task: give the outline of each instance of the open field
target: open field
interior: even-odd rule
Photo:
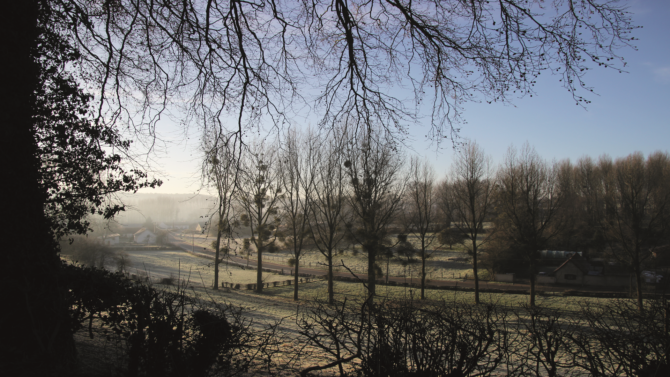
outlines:
[[[180,250],[171,251],[127,251],[133,265],[125,271],[138,276],[149,276],[152,281],[159,281],[164,278],[173,278],[177,280],[187,281],[189,285],[206,286],[211,288],[214,278],[214,268],[212,260],[201,258]],[[241,284],[256,283],[256,271],[252,269],[245,269],[236,266],[221,264],[219,271],[219,282],[224,282]],[[263,273],[264,282],[280,281],[290,279],[286,276]]]
[[[302,369],[332,360],[331,354],[309,342],[305,325],[299,326],[301,320],[313,320],[314,310],[331,310],[326,306],[316,309],[319,301],[323,302],[326,298],[326,281],[320,280],[300,284],[300,301],[293,301],[293,286],[282,286],[266,288],[262,294],[244,289],[239,290],[226,288],[212,290],[208,281],[212,276],[211,260],[197,257],[182,251],[162,251],[142,252],[128,252],[134,266],[128,272],[138,275],[143,271],[151,277],[152,284],[159,289],[180,290],[188,296],[199,298],[205,302],[228,305],[242,309],[244,318],[254,331],[264,332],[269,326],[277,325],[271,353],[274,365],[272,371],[263,370],[263,360],[259,360],[250,375],[294,375]],[[536,338],[528,337],[528,311],[519,309],[528,301],[528,296],[524,294],[481,293],[481,302],[496,304],[503,314],[492,319],[499,321],[506,317],[504,324],[513,336],[513,352],[505,362],[517,365],[525,364],[529,355],[522,352]],[[565,297],[550,294],[537,297],[537,306],[562,312],[557,330],[577,331],[589,325],[579,314],[581,309],[609,304],[619,304],[612,299]],[[462,319],[458,313],[469,315],[474,299],[472,292],[435,289],[428,289],[426,304],[447,303],[445,315],[454,312],[454,321],[467,327],[459,330],[471,335],[466,319]],[[378,286],[379,303],[387,299],[391,309],[387,314],[394,319],[394,306],[404,299],[417,298],[419,293],[417,288],[401,286]],[[355,310],[365,296],[365,287],[359,283],[335,281],[336,299],[341,302],[346,299],[349,310]],[[118,349],[100,350],[111,345],[104,342],[104,336],[89,340],[83,332],[77,341],[80,349],[91,348],[87,353],[94,355]],[[233,282],[255,282],[256,271],[222,266],[222,277],[227,276]],[[181,286],[156,284],[165,276],[180,275],[187,283]],[[288,276],[263,272],[265,281],[285,280]],[[351,371],[360,365],[361,359],[356,359],[346,365],[345,370]],[[505,375],[507,364],[501,364],[492,375]],[[563,362],[569,359],[570,353],[564,350],[557,357]],[[313,375],[336,375],[336,369],[330,369]],[[421,313],[422,305],[416,300],[417,314]],[[581,371],[564,375],[588,375]],[[94,358],[90,359],[97,363],[103,362]]]
[[[252,313],[262,311],[262,316],[259,312],[258,319],[281,319],[295,315],[297,306],[313,300],[325,299],[327,295],[327,285],[325,280],[301,284],[299,290],[301,302],[297,304],[293,301],[293,286],[283,286],[266,288],[262,294],[244,290],[221,289],[216,292],[210,289],[213,279],[213,266],[211,260],[197,257],[182,251],[163,251],[141,252],[128,252],[134,265],[127,272],[141,276],[146,272],[154,283],[163,278],[181,276],[181,280],[186,280],[191,291],[203,298],[217,302],[241,306]],[[597,298],[566,297],[556,294],[547,293],[536,298],[538,306],[568,311],[577,311],[582,304],[602,304],[611,299]],[[221,264],[220,281],[239,284],[256,283],[256,270],[251,269],[247,270],[234,266],[229,266]],[[442,290],[426,289],[427,300],[461,303],[474,303],[474,293],[466,291]],[[523,306],[529,298],[526,294],[481,293],[481,300],[485,303],[492,303],[509,307]],[[336,300],[364,298],[365,289],[363,284],[358,283],[335,281]],[[399,286],[377,286],[378,295],[391,298],[415,298],[419,296],[419,288]],[[264,282],[282,281],[292,278],[288,276],[263,272]],[[482,288],[501,288],[495,283],[490,284],[483,282]]]
[[[456,245],[453,250],[432,249],[427,252],[431,255],[426,261],[427,279],[433,279],[458,280],[473,275],[471,264],[467,261],[468,255],[462,245]],[[345,272],[348,270],[342,264],[356,273],[365,273],[367,269],[367,255],[358,248],[342,250],[334,257],[334,265],[341,265],[333,270],[337,272]],[[377,261],[385,275],[387,272],[387,262],[389,276],[406,277],[408,280],[419,276],[421,265],[417,255],[414,262],[403,266],[403,261],[397,258],[386,259]],[[300,265],[305,267],[326,269],[325,258],[318,250],[304,250],[301,258]],[[192,246],[195,251],[206,249],[211,251],[213,238],[200,234],[187,234],[177,238],[185,242],[191,242]],[[278,252],[271,254],[267,253],[262,257],[266,261],[288,265],[292,255],[288,250],[282,249]],[[237,248],[233,247],[231,252],[241,255],[241,249],[242,239],[236,239]],[[416,244],[416,238],[408,237],[410,241]],[[251,259],[256,258],[252,253]]]

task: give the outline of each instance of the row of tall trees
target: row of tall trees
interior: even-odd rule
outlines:
[[[280,149],[263,142],[235,149],[225,142],[212,143],[210,138],[204,139],[205,155],[203,175],[208,185],[218,193],[218,203],[215,223],[219,223],[216,245],[218,270],[221,237],[232,238],[232,227],[241,225],[249,229],[250,237],[245,239],[243,248],[249,251],[252,245],[257,255],[257,290],[262,291],[262,261],[264,252],[274,252],[281,246],[290,250],[294,264],[296,284],[298,280],[300,259],[306,246],[319,250],[325,257],[329,271],[329,298],[333,299],[332,273],[335,253],[346,243],[359,243],[368,256],[368,288],[373,296],[376,282],[377,259],[388,246],[388,229],[400,204],[404,189],[402,156],[389,134],[382,130],[361,129],[357,132],[343,127],[339,136],[320,140],[319,135],[309,132],[303,134],[293,131],[287,132]],[[293,297],[298,300],[298,283]],[[378,137],[386,133],[387,139]]]
[[[568,160],[550,164],[541,158],[535,150],[526,144],[520,151],[511,148],[497,174],[493,215],[494,231],[490,237],[488,249],[492,262],[504,265],[506,261],[524,261],[528,267],[531,285],[530,305],[534,305],[535,279],[537,274],[538,252],[547,248],[581,251],[609,258],[628,268],[636,283],[638,306],[642,310],[642,274],[645,264],[657,249],[670,244],[670,157],[667,152],[655,152],[645,158],[640,152],[614,160],[608,156],[601,156],[596,163],[589,157],[583,157],[573,164]]]
[[[528,143],[518,150],[512,146],[498,168],[476,143],[470,143],[459,149],[451,169],[445,178],[438,182],[431,165],[414,157],[405,165],[402,150],[383,130],[343,128],[327,137],[311,132],[288,131],[279,148],[262,143],[232,148],[224,142],[213,145],[205,143],[210,149],[206,162],[211,184],[219,192],[217,252],[222,238],[231,241],[233,226],[245,225],[251,233],[244,247],[254,247],[258,260],[257,290],[262,290],[262,255],[282,247],[290,250],[298,280],[299,262],[306,248],[315,249],[323,254],[329,273],[328,294],[333,301],[332,273],[336,251],[354,244],[360,245],[368,260],[366,284],[370,297],[374,297],[376,283],[382,273],[379,262],[394,253],[410,258],[418,257],[421,263],[421,298],[425,298],[426,262],[433,252],[448,243],[441,237],[446,233],[461,239],[471,258],[475,284],[475,302],[479,304],[479,273],[483,254],[486,268],[501,271],[512,265],[525,266],[531,287],[530,304],[534,305],[535,283],[541,251],[549,248],[584,252],[609,257],[628,267],[635,278],[641,307],[641,273],[654,248],[670,244],[670,160],[667,153],[657,152],[645,158],[639,153],[615,160],[603,155],[597,162],[586,156],[573,165],[569,160],[553,163],[546,162]],[[294,299],[298,300],[298,287],[295,283]]]

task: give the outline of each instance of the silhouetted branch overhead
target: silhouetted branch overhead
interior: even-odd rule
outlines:
[[[633,26],[624,5],[608,1],[553,1],[545,4],[527,0],[474,1],[346,1],[342,0],[299,2],[216,0],[161,1],[127,0],[104,2],[53,0],[53,21],[62,25],[61,31],[77,44],[82,53],[78,71],[99,93],[99,115],[127,123],[138,131],[152,131],[157,121],[173,107],[188,121],[196,118],[206,126],[222,126],[227,117],[233,117],[238,135],[268,116],[280,128],[295,104],[315,106],[325,127],[341,117],[351,115],[368,127],[374,120],[401,138],[422,113],[430,114],[430,136],[435,140],[452,135],[463,104],[469,101],[504,101],[531,93],[536,79],[543,70],[560,75],[562,84],[578,103],[588,103],[578,89],[590,89],[583,80],[586,70],[600,65],[620,70],[626,65],[616,51],[631,44]]]

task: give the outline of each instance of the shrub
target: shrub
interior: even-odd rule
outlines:
[[[123,354],[118,365],[120,375],[145,376],[205,376],[212,372],[225,375],[240,374],[253,362],[254,355],[263,355],[275,331],[253,332],[238,310],[226,306],[206,304],[193,297],[186,296],[183,287],[176,291],[159,290],[149,286],[129,281],[121,274],[95,268],[63,265],[60,278],[68,293],[66,299],[70,307],[71,331],[76,331],[88,320],[89,334],[92,338],[93,317],[97,317],[103,331],[109,329],[119,338]]]
[[[335,359],[327,363],[321,360],[318,365],[304,369],[300,375],[306,375],[310,372],[339,366],[345,363],[354,370],[352,375],[373,376],[447,376],[490,375],[499,365],[504,355],[503,345],[507,335],[503,331],[505,323],[505,314],[492,306],[470,306],[432,305],[428,303],[419,307],[414,300],[395,300],[375,304],[373,308],[367,307],[367,303],[351,304],[346,302],[331,306],[324,304],[308,312],[298,320],[300,331],[308,344],[318,347],[326,354],[333,355]]]

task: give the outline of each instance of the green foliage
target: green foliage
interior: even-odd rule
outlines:
[[[51,13],[49,7],[43,7],[41,15],[41,32],[37,49],[34,53],[41,66],[40,83],[35,94],[34,115],[34,133],[39,150],[40,166],[40,184],[47,196],[45,212],[51,221],[52,230],[57,238],[73,233],[84,234],[89,230],[88,214],[97,214],[109,219],[124,209],[123,205],[111,203],[108,199],[109,195],[118,192],[136,192],[139,188],[160,186],[161,181],[148,179],[146,173],[136,169],[127,170],[122,167],[122,155],[128,153],[131,142],[123,139],[114,125],[92,116],[90,104],[94,96],[87,93],[78,85],[78,78],[67,72],[64,67],[74,64],[80,57],[79,51],[68,42],[53,26],[54,18],[58,18],[58,14]]]
[[[443,245],[448,245],[450,250],[456,245],[462,244],[465,242],[466,238],[465,234],[457,229],[450,228],[446,228],[439,232],[438,237],[438,242]]]
[[[399,242],[395,249],[398,258],[404,266],[417,262],[417,260],[415,257],[417,251],[410,242],[406,242],[407,239],[405,235],[405,242]]]

